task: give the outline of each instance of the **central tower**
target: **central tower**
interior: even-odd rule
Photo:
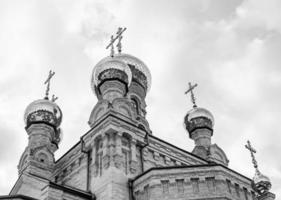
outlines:
[[[121,35],[119,30],[115,39],[112,35],[111,44],[111,55],[104,58],[96,64],[93,70],[91,80],[91,87],[98,100],[92,111],[88,122],[91,129],[90,133],[81,138],[85,145],[84,149],[90,149],[91,153],[90,173],[91,179],[89,189],[96,194],[98,199],[128,199],[129,195],[128,186],[128,180],[141,173],[141,149],[145,144],[145,139],[146,135],[151,133],[146,117],[146,106],[145,97],[151,85],[151,77],[150,72],[146,65],[139,59],[131,55],[122,53],[121,50]],[[118,54],[114,54],[114,49],[113,45],[115,40],[119,40],[117,45],[118,49]],[[119,196],[114,195],[116,192]]]

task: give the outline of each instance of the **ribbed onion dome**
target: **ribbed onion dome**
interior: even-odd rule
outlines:
[[[196,107],[195,107],[189,111],[188,112],[185,117],[184,120],[185,125],[188,132],[191,137],[191,131],[192,133],[195,129],[202,128],[207,128],[211,130],[213,130],[214,122],[214,118],[211,112],[204,108]]]
[[[271,188],[271,183],[269,178],[261,173],[257,170],[253,179],[253,182],[255,190],[260,194],[262,194],[269,191]]]
[[[93,71],[91,85],[94,92],[95,92],[95,87],[99,86],[100,83],[106,79],[111,79],[116,78],[130,85],[131,81],[134,81],[138,83],[147,91],[151,88],[151,75],[149,70],[145,64],[139,59],[133,56],[126,54],[122,54],[117,54],[112,57],[109,56],[101,60],[95,67]]]
[[[29,104],[26,109],[24,115],[24,121],[27,129],[31,124],[36,123],[44,123],[48,124],[52,126],[57,130],[57,134],[53,140],[58,144],[60,140],[60,131],[59,127],[61,123],[62,119],[62,112],[58,105],[54,102],[46,99],[39,99]]]

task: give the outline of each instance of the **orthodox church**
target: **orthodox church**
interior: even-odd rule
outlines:
[[[19,161],[18,168],[18,179],[7,196],[0,196],[0,199],[55,200],[159,200],[167,199],[172,200],[201,200],[205,199],[214,200],[275,200],[275,195],[270,192],[271,184],[269,178],[260,172],[254,155],[255,151],[249,141],[246,147],[250,151],[256,172],[253,179],[247,177],[233,170],[228,167],[229,160],[223,150],[211,140],[214,133],[214,117],[210,111],[195,104],[193,90],[197,85],[189,84],[189,90],[185,93],[190,93],[193,101],[193,106],[183,118],[186,130],[190,138],[195,144],[192,152],[181,149],[153,135],[146,117],[146,96],[151,86],[151,74],[144,62],[138,58],[121,52],[121,44],[122,34],[127,28],[119,28],[117,34],[111,37],[111,43],[106,47],[111,49],[111,55],[102,59],[95,65],[91,77],[91,87],[98,100],[91,112],[88,123],[89,131],[81,136],[79,141],[61,157],[56,160],[54,154],[59,147],[61,139],[61,131],[60,127],[63,115],[60,107],[55,103],[56,97],[49,98],[50,81],[55,72],[51,71],[46,82],[47,86],[45,98],[34,101],[26,108],[24,115],[25,128],[28,139],[28,143]],[[115,41],[117,45],[118,52],[114,53]]]

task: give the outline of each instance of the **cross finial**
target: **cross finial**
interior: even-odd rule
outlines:
[[[258,169],[258,165],[254,155],[255,152],[256,154],[256,151],[252,146],[249,140],[248,140],[246,145],[245,146],[250,152],[251,153],[252,161],[253,164],[255,169],[256,169],[257,172],[259,172]]]
[[[122,51],[122,46],[121,41],[123,37],[122,34],[126,29],[127,28],[123,28],[119,27],[117,33],[115,34],[117,34],[115,38],[112,34],[111,37],[111,39],[109,44],[108,44],[106,48],[107,50],[110,46],[111,48],[111,52],[110,56],[113,57],[114,57],[114,43],[118,38],[118,44],[116,45],[118,50],[118,53],[121,53]]]
[[[49,94],[50,86],[50,82],[51,78],[55,75],[55,71],[54,73],[51,69],[49,72],[49,74],[47,80],[43,83],[46,84],[47,84],[45,95],[45,99],[49,99],[49,96],[48,98]]]
[[[186,94],[190,92],[191,94],[191,100],[193,104],[194,109],[196,107],[197,107],[196,103],[196,99],[193,92],[193,89],[199,85],[195,83],[193,86],[189,81],[189,89],[184,93]]]

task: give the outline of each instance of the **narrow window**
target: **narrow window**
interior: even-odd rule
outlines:
[[[176,183],[178,192],[180,193],[184,193],[184,186],[183,188],[184,179],[176,179]]]
[[[239,192],[240,189],[238,184],[235,184],[235,189],[237,197],[240,197],[240,190]]]
[[[140,198],[140,191],[136,191],[135,194],[135,196],[136,200],[139,200]]]
[[[231,191],[231,181],[227,179],[226,181],[228,190],[229,193],[233,193]]]
[[[129,170],[129,152],[123,149],[122,152],[123,155],[124,169],[125,174],[128,174]]]
[[[82,158],[82,156],[78,158],[80,159],[78,161],[79,163],[79,167],[82,163],[83,156]]]
[[[199,178],[191,178],[192,187],[193,189],[193,193],[199,193]]]
[[[248,200],[248,193],[247,188],[243,188],[243,189],[245,200]]]
[[[256,200],[256,195],[254,191],[251,191],[252,200]]]
[[[138,101],[134,98],[130,99],[132,100],[133,107],[134,107],[138,115],[140,114],[139,111],[139,105]]]
[[[144,198],[145,200],[149,200],[149,193],[148,188],[149,190],[149,185],[146,185],[144,188]]]
[[[58,176],[55,176],[55,183],[59,182],[58,181]]]
[[[98,154],[98,166],[100,177],[102,175],[102,152]]]
[[[161,180],[162,186],[162,193],[165,193],[163,194],[168,193],[169,193],[169,181],[167,180],[163,180],[162,182]]]
[[[208,190],[212,192],[213,191],[215,191],[215,178],[213,177],[207,177],[206,180],[207,185],[208,189]]]

